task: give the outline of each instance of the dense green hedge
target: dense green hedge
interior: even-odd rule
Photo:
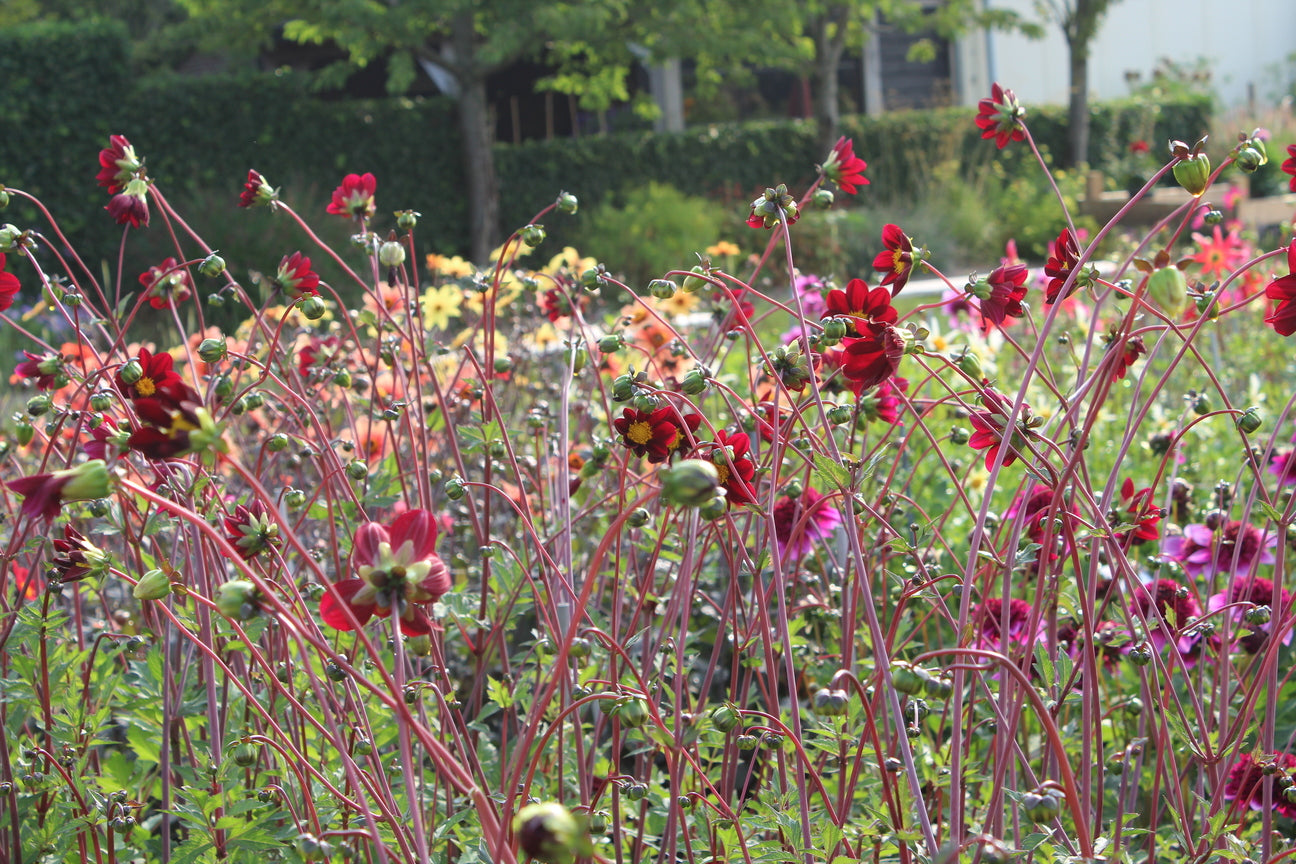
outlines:
[[[466,203],[453,105],[443,100],[330,101],[310,92],[305,76],[269,74],[130,80],[125,31],[109,23],[25,26],[0,33],[0,80],[5,80],[6,132],[0,139],[0,182],[36,193],[51,207],[91,260],[113,257],[120,230],[103,215],[104,195],[92,183],[98,151],[112,131],[128,136],[174,204],[212,200],[212,190],[227,189],[232,207],[248,168],[257,168],[275,184],[310,183],[327,190],[349,171],[376,173],[382,210],[410,207],[424,213],[421,232],[437,249],[463,252],[467,246]],[[822,160],[810,122],[778,121],[702,128],[676,134],[635,134],[497,145],[502,228],[521,226],[564,189],[576,193],[585,208],[654,179],[690,192],[741,201],[767,185],[785,181],[795,192],[812,179],[814,163]],[[929,167],[955,159],[969,171],[992,158],[1013,164],[1029,157],[1022,146],[1000,151],[980,140],[966,108],[845,118],[843,129],[869,164],[869,200],[892,200],[921,193]],[[1205,98],[1158,106],[1134,100],[1095,104],[1090,159],[1095,165],[1123,155],[1150,111],[1155,112],[1154,142],[1174,137],[1192,141],[1209,126],[1210,106]],[[1031,109],[1027,120],[1038,143],[1053,153],[1065,152],[1065,109]],[[43,226],[31,210],[18,207],[5,220]]]

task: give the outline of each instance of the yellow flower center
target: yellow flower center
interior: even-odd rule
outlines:
[[[157,384],[150,378],[146,376],[140,378],[136,385],[136,391],[140,396],[147,397],[154,395],[157,390]]]
[[[722,463],[718,463],[714,465],[717,471],[719,483],[722,485],[726,483],[729,477],[730,472],[728,466]]]
[[[893,264],[892,268],[894,272],[898,274],[902,273],[906,270],[908,265],[907,260],[908,254],[903,250],[896,249],[893,253]]]
[[[637,421],[631,424],[626,434],[627,438],[636,445],[644,445],[653,439],[653,430],[649,423],[642,421]]]

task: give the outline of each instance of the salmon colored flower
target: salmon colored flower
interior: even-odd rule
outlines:
[[[912,240],[896,224],[886,224],[882,232],[882,242],[885,248],[873,261],[873,269],[884,274],[880,285],[892,285],[892,296],[898,295],[903,288],[911,274],[916,259]]]
[[[990,97],[979,102],[975,123],[982,131],[982,139],[995,139],[998,148],[1002,149],[1011,141],[1022,141],[1026,138],[1022,120],[1026,113],[1017,101],[1013,91],[1002,88],[998,83],[993,83]]]
[[[855,195],[859,185],[869,185],[870,181],[862,175],[867,167],[867,163],[855,155],[852,140],[843,136],[837,141],[822,168],[823,176],[835,183],[845,194]]]
[[[331,585],[321,600],[320,611],[324,623],[338,630],[349,631],[364,625],[374,616],[397,615],[402,633],[409,636],[425,635],[431,631],[431,621],[424,606],[438,600],[453,587],[449,571],[435,551],[438,530],[436,517],[427,510],[415,509],[401,514],[388,526],[369,521],[358,528],[354,537],[352,564],[358,578],[347,579]]]
[[[1213,226],[1211,237],[1194,232],[1191,236],[1201,249],[1190,258],[1201,265],[1201,278],[1207,281],[1227,279],[1231,272],[1245,262],[1249,251],[1235,229],[1225,234],[1220,225]]]
[[[360,220],[372,217],[377,209],[374,198],[376,189],[376,180],[372,172],[363,175],[349,174],[345,176],[340,186],[333,191],[332,200],[326,209],[329,214],[347,216]]]
[[[1296,332],[1296,238],[1289,245],[1287,255],[1289,271],[1288,275],[1276,278],[1267,285],[1265,291],[1268,300],[1276,301],[1277,305],[1266,315],[1265,323],[1271,325],[1279,335],[1289,336]]]

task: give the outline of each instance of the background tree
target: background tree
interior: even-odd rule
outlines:
[[[1073,167],[1087,162],[1090,121],[1088,103],[1088,64],[1092,42],[1101,27],[1102,20],[1109,8],[1120,0],[1037,0],[1036,7],[1045,20],[1055,23],[1061,28],[1068,47],[1069,63],[1069,87],[1068,106],[1070,151],[1069,162]]]

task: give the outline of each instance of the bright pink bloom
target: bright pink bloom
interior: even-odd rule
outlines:
[[[1022,120],[1026,112],[1019,104],[1012,90],[1003,89],[998,83],[993,83],[991,96],[979,102],[975,124],[982,130],[982,139],[995,139],[998,148],[1002,149],[1011,141],[1024,141],[1025,132]]]
[[[1180,656],[1192,662],[1202,651],[1203,634],[1195,624],[1203,614],[1196,598],[1188,588],[1171,579],[1162,578],[1149,585],[1140,584],[1136,586],[1132,599],[1134,607],[1147,623],[1147,639],[1158,652],[1172,642]],[[1211,637],[1208,644],[1218,647],[1218,637]],[[1167,630],[1172,638],[1166,639]]]
[[[1276,562],[1272,551],[1279,539],[1273,532],[1266,535],[1253,525],[1232,520],[1220,527],[1218,535],[1204,524],[1190,524],[1184,527],[1182,535],[1166,538],[1162,551],[1169,560],[1178,561],[1186,572],[1192,576],[1219,574],[1243,575],[1249,573],[1254,565],[1270,565]]]
[[[340,186],[336,188],[332,194],[332,201],[327,208],[328,213],[356,218],[358,220],[372,217],[377,209],[374,198],[376,189],[376,179],[373,174],[367,173],[363,175],[349,174],[345,176]]]
[[[1190,258],[1201,265],[1201,276],[1205,281],[1225,280],[1231,272],[1245,262],[1249,251],[1235,230],[1230,230],[1226,236],[1223,232],[1221,226],[1215,225],[1210,237],[1196,233],[1191,236],[1201,249]]]
[[[838,185],[845,194],[855,195],[859,185],[867,185],[871,182],[862,175],[867,167],[866,163],[854,154],[853,141],[843,136],[838,140],[828,158],[822,166],[824,176]]]
[[[409,636],[425,635],[431,631],[431,623],[424,606],[437,601],[453,587],[449,571],[435,551],[438,530],[436,517],[427,510],[415,509],[400,515],[389,527],[371,521],[357,528],[353,544],[352,565],[359,578],[346,579],[332,585],[321,599],[320,612],[324,623],[338,630],[350,631],[365,624],[374,616],[397,615],[401,632]]]
[[[1265,322],[1274,328],[1277,333],[1284,336],[1289,336],[1296,332],[1296,239],[1293,239],[1288,248],[1288,260],[1289,274],[1275,279],[1268,284],[1265,290],[1267,299],[1277,302],[1277,306],[1266,315]]]
[[[777,543],[783,556],[798,560],[811,550],[814,542],[828,538],[842,522],[841,515],[822,495],[812,488],[808,488],[797,498],[783,496],[775,503],[773,518]]]
[[[1233,604],[1241,604],[1230,610],[1232,619],[1237,625],[1250,627],[1252,631],[1238,640],[1238,644],[1248,653],[1255,654],[1263,649],[1274,624],[1287,616],[1290,611],[1292,596],[1286,589],[1280,589],[1276,606],[1274,595],[1274,583],[1268,579],[1246,575],[1238,575],[1233,577],[1228,589],[1207,598],[1207,610],[1213,613]],[[1271,617],[1268,622],[1253,625],[1245,622],[1247,611],[1254,606],[1271,606]],[[1289,620],[1282,630],[1282,644],[1290,645],[1294,636]]]

